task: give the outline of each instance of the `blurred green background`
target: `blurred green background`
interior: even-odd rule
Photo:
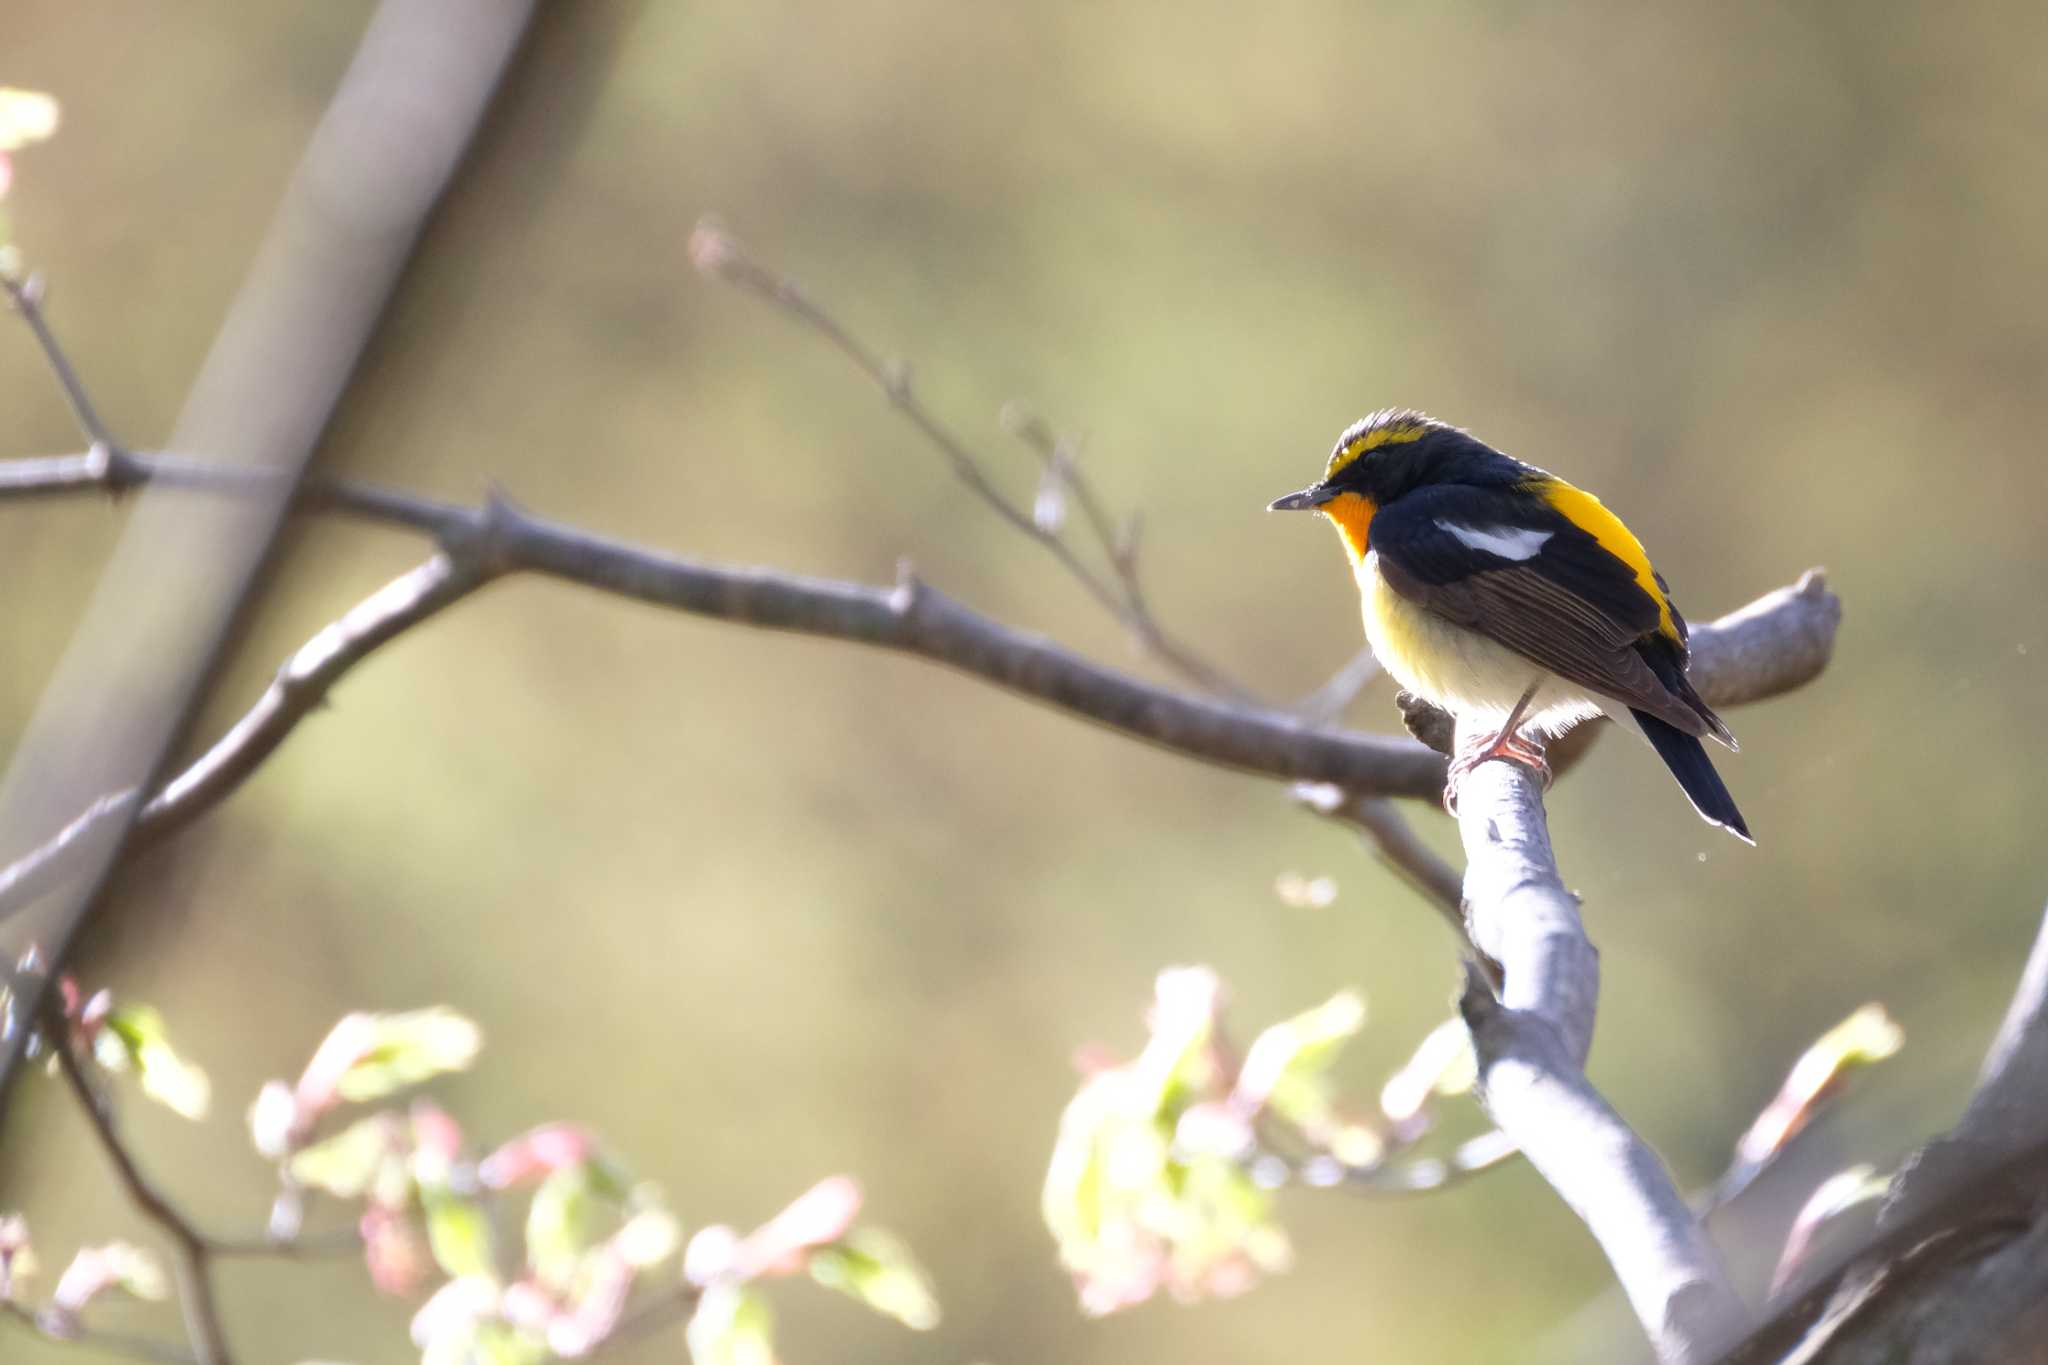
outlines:
[[[1033,459],[994,420],[1017,397],[1072,434],[1112,502],[1145,513],[1145,569],[1162,618],[1258,690],[1301,695],[1358,647],[1354,592],[1328,532],[1259,509],[1312,475],[1343,425],[1377,405],[1418,405],[1599,491],[1649,542],[1688,614],[1706,619],[1824,564],[1847,609],[1835,665],[1813,688],[1730,717],[1745,747],[1720,765],[1762,844],[1750,851],[1701,824],[1645,752],[1610,740],[1551,797],[1555,840],[1605,960],[1595,1079],[1691,1185],[1706,1182],[1802,1046],[1865,998],[1883,998],[1907,1026],[1908,1047],[1716,1228],[1751,1285],[1811,1184],[1849,1159],[1889,1160],[1953,1116],[2016,975],[2048,882],[2042,836],[2048,484],[2036,446],[2048,343],[2041,11],[1998,5],[1269,5],[726,2],[550,5],[321,453],[325,468],[462,500],[498,487],[545,515],[694,556],[882,582],[900,557],[969,604],[1141,673],[1152,670],[1047,558],[991,518],[841,360],[761,306],[690,271],[682,242],[707,210],[916,371],[922,390],[1027,498]],[[752,1223],[822,1174],[847,1169],[934,1268],[948,1320],[920,1338],[802,1286],[778,1295],[788,1360],[1580,1360],[1636,1346],[1598,1253],[1565,1207],[1520,1166],[1428,1200],[1283,1195],[1298,1266],[1239,1301],[1082,1320],[1037,1217],[1038,1187],[1080,1043],[1135,1049],[1154,972],[1177,961],[1218,967],[1244,1032],[1356,984],[1374,1013],[1343,1074],[1362,1096],[1447,1009],[1454,954],[1436,918],[1341,832],[1293,809],[1279,787],[1156,753],[920,662],[686,619],[541,581],[510,580],[374,659],[214,819],[132,866],[85,970],[161,1007],[218,1092],[200,1126],[134,1107],[149,1164],[214,1228],[256,1228],[270,1188],[241,1113],[263,1078],[291,1075],[340,1012],[448,1001],[484,1023],[483,1063],[439,1094],[483,1138],[559,1116],[587,1119],[665,1185],[688,1221]],[[9,212],[101,408],[134,445],[161,439],[370,10],[366,4],[122,6],[15,0],[0,23],[0,80],[60,97],[62,132],[20,158]],[[7,629],[0,726],[21,731],[123,518],[83,501],[0,507]],[[350,1265],[229,1267],[225,1306],[246,1360],[404,1360],[407,1305],[376,1299]],[[299,641],[423,553],[398,534],[302,522],[200,730],[214,736]],[[134,1225],[61,1095],[32,1080],[6,1119],[0,1205],[25,1207],[47,1260]],[[0,455],[75,449],[70,421],[24,330],[0,328]],[[1334,875],[1331,908],[1289,909],[1273,892],[1285,871]],[[1397,724],[1384,681],[1353,707],[1355,725]],[[72,1359],[16,1334],[8,1360]],[[621,1358],[673,1359],[678,1339]]]

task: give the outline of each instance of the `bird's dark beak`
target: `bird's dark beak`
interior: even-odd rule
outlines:
[[[1337,490],[1318,484],[1284,496],[1271,503],[1268,510],[1312,510],[1329,501],[1337,495]]]

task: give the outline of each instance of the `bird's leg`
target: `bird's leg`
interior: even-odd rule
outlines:
[[[1540,741],[1525,738],[1518,734],[1518,725],[1543,681],[1539,677],[1520,697],[1499,729],[1489,736],[1482,734],[1467,744],[1461,735],[1457,753],[1450,763],[1444,795],[1445,809],[1456,815],[1458,789],[1464,777],[1481,764],[1496,759],[1514,763],[1529,769],[1547,790],[1552,778],[1544,746]]]

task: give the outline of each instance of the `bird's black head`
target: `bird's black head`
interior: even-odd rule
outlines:
[[[1319,508],[1345,493],[1357,493],[1376,508],[1425,483],[1497,484],[1520,481],[1529,471],[1465,432],[1409,409],[1385,409],[1363,418],[1346,429],[1335,444],[1321,481],[1271,504],[1276,511]]]

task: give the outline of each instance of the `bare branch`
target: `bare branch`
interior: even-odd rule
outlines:
[[[257,703],[209,750],[155,793],[135,818],[130,846],[138,848],[181,830],[233,792],[276,749],[303,718],[318,708],[343,674],[383,644],[463,598],[489,580],[492,570],[477,555],[440,553],[379,590],[324,629],[290,658]],[[63,881],[72,871],[73,856],[102,824],[127,819],[138,794],[132,789],[100,798],[50,840],[0,871],[0,921]]]
[[[172,1344],[135,1336],[67,1325],[60,1327],[15,1301],[0,1300],[0,1313],[46,1341],[77,1346],[111,1356],[161,1365],[198,1365],[197,1359],[191,1352]]]
[[[139,815],[136,837],[153,839],[177,831],[232,792],[273,752],[300,720],[320,706],[340,676],[382,645],[470,594],[490,579],[490,569],[475,557],[454,558],[442,552],[383,587],[322,630],[288,660],[261,698],[214,746],[156,793]]]
[[[40,276],[32,275],[25,280],[17,280],[0,271],[0,283],[29,327],[59,383],[81,431],[95,450],[110,451],[119,448],[98,413],[68,356],[45,318],[41,306],[45,286]]]
[[[1750,1318],[1703,1230],[1657,1157],[1606,1103],[1584,1074],[1598,994],[1598,958],[1579,921],[1576,898],[1566,891],[1556,869],[1538,789],[1525,768],[1488,761],[1467,776],[1460,792],[1460,827],[1468,856],[1465,895],[1476,943],[1504,967],[1504,986],[1498,998],[1474,975],[1461,1004],[1477,1050],[1485,1104],[1496,1123],[1586,1224],[1602,1248],[1662,1361],[1709,1362],[1747,1328]]]
[[[357,660],[498,574],[525,569],[694,614],[750,625],[827,636],[921,655],[1130,735],[1205,761],[1285,780],[1331,783],[1358,798],[1397,796],[1434,800],[1443,787],[1443,758],[1413,740],[1317,728],[1283,712],[1204,699],[1158,687],[1090,662],[1040,637],[1012,630],[911,579],[890,589],[697,563],[535,518],[507,504],[471,508],[353,483],[314,480],[294,500],[298,510],[330,512],[434,535],[450,550],[380,592],[306,647],[246,719],[193,768],[172,781],[143,814],[140,833],[177,828],[234,788]],[[1804,682],[1825,663],[1840,605],[1812,573],[1793,589],[1781,590],[1728,620],[1741,623],[1742,654],[1737,666],[1716,667],[1724,624],[1702,624],[1693,637],[1708,700],[1720,702],[1719,684],[1731,679],[1753,698]],[[171,456],[132,454],[0,462],[0,498],[121,488],[159,480],[229,495],[271,479]],[[0,872],[0,914],[32,898],[66,870],[62,850],[99,821],[118,817],[133,794],[116,792],[98,803],[47,844]],[[1787,643],[1781,656],[1758,644],[1776,638]]]
[[[72,1038],[70,1021],[53,1009],[46,1032],[60,1069],[131,1202],[166,1235],[172,1244],[187,1332],[198,1365],[230,1365],[231,1358],[213,1290],[208,1241],[138,1167],[116,1128],[110,1105],[86,1075]]]
[[[1362,648],[1319,687],[1294,704],[1294,712],[1313,724],[1331,724],[1340,718],[1344,710],[1381,671],[1377,660],[1368,645]]]
[[[1406,880],[1440,915],[1476,960],[1485,957],[1469,937],[1462,906],[1462,876],[1423,842],[1389,798],[1356,795],[1332,784],[1302,783],[1292,788],[1294,799],[1318,813],[1354,826],[1369,838],[1379,860]]]
[[[915,395],[907,365],[884,359],[786,275],[756,260],[716,220],[704,219],[693,232],[689,244],[690,259],[701,272],[723,280],[775,306],[825,339],[881,390],[887,399],[946,460],[960,481],[1018,532],[1044,547],[1102,607],[1116,617],[1146,650],[1202,689],[1237,701],[1252,701],[1251,694],[1163,631],[1147,605],[1137,576],[1135,541],[1111,533],[1105,509],[1048,429],[1028,423],[1017,433],[1031,441],[1042,440],[1045,461],[1068,460],[1071,482],[1116,574],[1115,582],[1107,581],[1078,557],[1056,529],[1041,525],[1031,512],[1004,495],[987,473],[981,460]]]

